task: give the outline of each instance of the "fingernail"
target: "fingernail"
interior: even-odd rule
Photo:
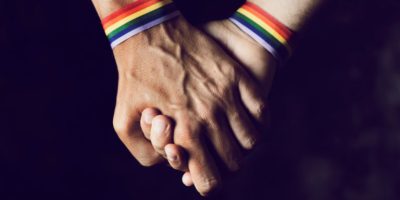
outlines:
[[[161,134],[164,133],[167,127],[167,124],[163,121],[159,120],[155,120],[152,125],[152,128],[154,128],[154,132],[157,134]]]

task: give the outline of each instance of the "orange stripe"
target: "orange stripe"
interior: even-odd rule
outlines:
[[[251,13],[256,16],[261,20],[267,24],[272,28],[282,35],[286,39],[290,37],[291,33],[291,31],[285,27],[285,26],[275,19],[270,15],[264,11],[257,7],[248,5],[245,5],[242,7]]]
[[[139,1],[140,3],[135,2],[129,5],[127,9],[123,8],[125,9],[120,10],[115,13],[112,14],[114,18],[110,18],[106,20],[103,20],[102,24],[103,24],[104,29],[108,28],[108,27],[126,17],[136,12],[152,5],[158,2],[160,2],[160,0],[153,0],[147,1],[149,0],[142,0],[144,1]]]
[[[118,10],[114,12],[106,17],[102,19],[102,22],[106,23],[110,20],[116,17],[122,13],[127,11],[140,4],[144,3],[147,0],[139,0],[137,1],[132,2],[134,3],[129,4]]]
[[[272,22],[277,24],[280,25],[283,29],[287,29],[285,25],[284,25],[280,22],[267,12],[259,7],[255,4],[248,2],[246,4],[251,7],[256,11],[263,15],[267,16]]]
[[[243,14],[248,17],[252,20],[258,20],[265,24],[272,29],[283,38],[286,39],[290,38],[289,37],[288,33],[283,30],[277,25],[272,22],[267,18],[263,15],[250,9],[249,7],[242,7],[243,11],[241,11],[239,10],[238,12]],[[241,13],[245,11],[249,13],[250,14],[254,16],[247,16],[248,14]],[[255,19],[251,19],[253,18],[257,18]]]
[[[288,29],[281,23],[275,19],[270,15],[253,4],[251,4],[248,2],[241,8],[243,8],[250,12],[261,20],[267,24],[272,28],[278,32],[283,37],[288,40],[291,34],[291,31]]]

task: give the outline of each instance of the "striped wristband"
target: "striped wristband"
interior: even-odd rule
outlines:
[[[102,20],[102,24],[106,34],[111,44],[111,47],[114,48],[121,43],[133,36],[143,31],[153,27],[175,17],[179,15],[179,12],[174,5],[171,0],[138,0],[113,13]]]
[[[247,1],[242,7],[238,9],[234,15],[230,19],[230,20],[251,37],[262,45],[268,51],[276,58],[280,61],[285,61],[289,57],[291,52],[291,48],[289,44],[289,40],[293,34],[291,30],[277,20],[272,16],[254,4]]]

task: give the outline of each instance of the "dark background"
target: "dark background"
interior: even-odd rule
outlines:
[[[251,153],[243,168],[239,173],[228,178],[220,194],[210,199],[266,199],[289,200],[296,199],[319,200],[400,200],[400,2],[396,0],[335,0],[325,6],[313,19],[303,33],[298,49],[286,67],[279,70],[270,99],[273,118],[273,126],[264,143]],[[0,0],[0,200],[25,199],[201,199],[194,190],[185,188],[180,181],[181,174],[163,166],[143,168],[136,162],[118,139],[112,128],[112,119],[117,79],[115,64],[107,41],[103,33],[96,14],[89,1],[28,1]]]

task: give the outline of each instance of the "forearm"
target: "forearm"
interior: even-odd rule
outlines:
[[[295,31],[299,30],[309,17],[324,0],[247,0],[250,2],[255,4],[269,13],[277,19],[282,23],[291,29]]]

